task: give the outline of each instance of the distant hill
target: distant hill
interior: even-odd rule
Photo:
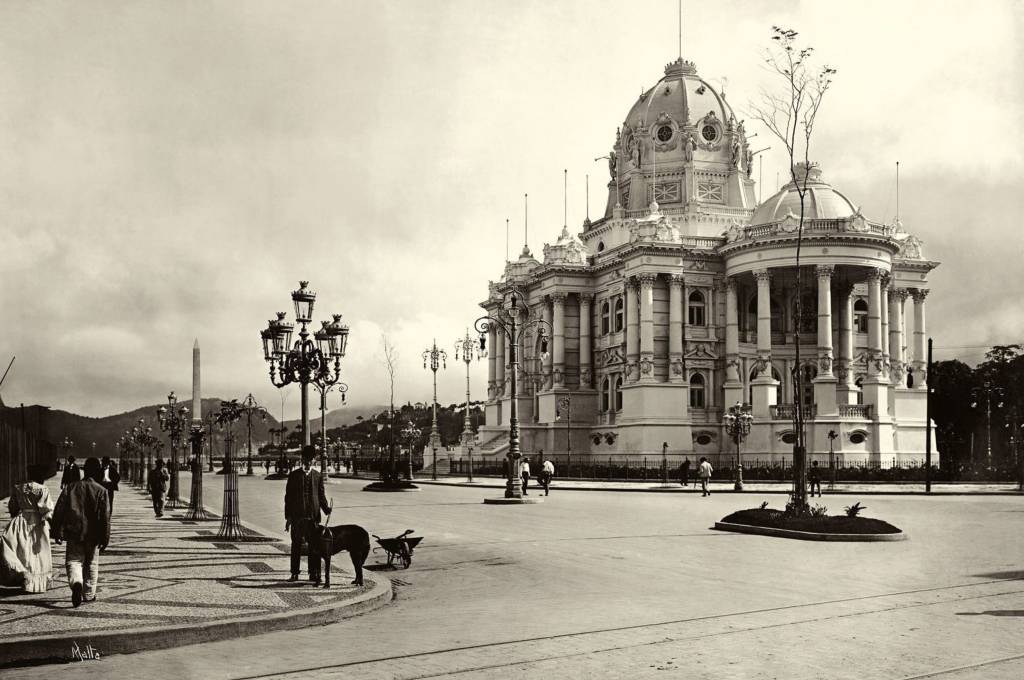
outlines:
[[[368,420],[380,412],[389,410],[387,405],[360,406],[346,406],[326,412],[326,425],[329,430],[357,423],[357,418],[361,417]],[[320,417],[319,408],[313,409],[311,403],[310,418],[310,432],[320,432]],[[292,431],[300,423],[300,419],[285,420],[285,425]]]
[[[79,458],[91,455],[92,443],[96,443],[96,456],[117,455],[115,444],[125,432],[138,424],[139,419],[144,418],[146,426],[153,428],[153,434],[162,440],[169,447],[168,435],[160,431],[156,410],[165,403],[145,406],[123,413],[98,418],[83,416],[60,410],[51,410],[46,407],[30,406],[30,425],[35,425],[43,438],[57,444],[67,437],[75,442],[74,455]],[[278,421],[268,414],[265,421],[253,418],[252,433],[254,444],[271,440],[269,429],[278,427]],[[0,406],[0,420],[14,422],[20,417],[20,408]],[[220,408],[221,398],[203,398],[202,403],[203,414],[208,414]],[[236,436],[245,437],[247,423],[244,419],[234,425]],[[191,407],[191,400],[182,403]]]

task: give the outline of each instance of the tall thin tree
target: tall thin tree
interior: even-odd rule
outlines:
[[[395,377],[398,353],[392,342],[388,339],[387,335],[382,333],[382,362],[387,372],[389,378],[390,394],[389,425],[389,447],[388,470],[385,481],[394,482],[399,478],[394,459],[394,420],[395,410],[394,405]]]
[[[812,63],[814,47],[799,47],[796,42],[798,32],[773,25],[771,46],[764,51],[764,60],[770,72],[783,83],[774,90],[763,89],[758,101],[750,104],[751,115],[781,141],[788,155],[790,179],[799,198],[800,208],[796,250],[796,310],[794,388],[794,427],[796,434],[793,469],[794,479],[792,504],[797,511],[804,512],[808,508],[806,482],[807,476],[805,418],[803,405],[804,375],[801,364],[801,332],[803,324],[803,279],[801,265],[801,253],[809,178],[811,174],[810,149],[817,116],[836,69],[826,65],[818,67]]]

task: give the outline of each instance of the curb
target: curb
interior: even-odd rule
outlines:
[[[757,535],[815,541],[858,542],[889,542],[906,540],[908,538],[905,532],[890,534],[834,534],[783,529],[722,522],[716,522],[713,529],[723,531]]]
[[[896,491],[874,490],[863,491],[847,490],[833,490],[828,493],[832,496],[922,496],[926,497],[951,496],[996,497],[1017,497],[1024,496],[1024,492],[1015,490],[999,491]],[[621,487],[614,488],[585,486],[558,486],[551,484],[551,490],[564,491],[598,491],[636,493],[698,493],[700,488],[682,487],[677,489],[654,487],[625,488]],[[455,482],[424,480],[415,480],[416,484],[476,488],[490,488],[503,489],[504,485],[475,482]],[[714,489],[714,494],[734,494],[745,495],[768,494],[788,494],[791,485],[779,483],[780,489],[737,491],[733,489]]]
[[[393,597],[392,583],[387,576],[374,572],[371,578],[374,584],[370,590],[342,603],[291,611],[260,617],[242,617],[174,627],[158,626],[104,631],[93,634],[83,631],[43,637],[35,635],[9,639],[0,643],[0,668],[43,662],[69,662],[73,643],[84,649],[89,644],[102,655],[130,653],[138,651],[173,648],[192,644],[243,637],[274,631],[303,628],[332,623],[379,608],[391,601]]]

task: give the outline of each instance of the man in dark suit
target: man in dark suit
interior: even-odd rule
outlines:
[[[61,480],[61,488],[62,490],[69,485],[79,481],[82,479],[81,469],[76,465],[74,456],[68,455]]]
[[[308,445],[302,449],[302,466],[289,473],[286,485],[285,504],[286,530],[290,530],[291,544],[291,572],[290,581],[297,581],[300,569],[300,555],[302,540],[306,540],[308,547],[308,566],[309,578],[315,585],[320,586],[320,558],[316,528],[321,520],[321,509],[326,513],[331,509],[325,495],[324,482],[320,472],[313,468],[314,448]]]
[[[110,458],[105,456],[102,460],[103,476],[100,482],[103,487],[107,489],[109,500],[109,509],[112,515],[115,492],[119,490],[120,475],[118,471],[117,466]]]
[[[99,553],[105,550],[110,540],[110,518],[107,492],[98,480],[102,478],[103,473],[100,461],[90,456],[85,463],[85,480],[72,483],[61,493],[53,513],[50,530],[52,539],[66,541],[66,567],[68,582],[71,588],[73,606],[78,607],[83,601],[90,602],[96,599],[99,569]]]

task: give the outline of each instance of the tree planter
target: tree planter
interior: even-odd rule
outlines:
[[[865,542],[905,540],[907,536],[897,527],[878,519],[857,516],[789,517],[777,510],[765,509],[751,509],[733,513],[714,525],[714,529],[719,530],[804,540]]]

